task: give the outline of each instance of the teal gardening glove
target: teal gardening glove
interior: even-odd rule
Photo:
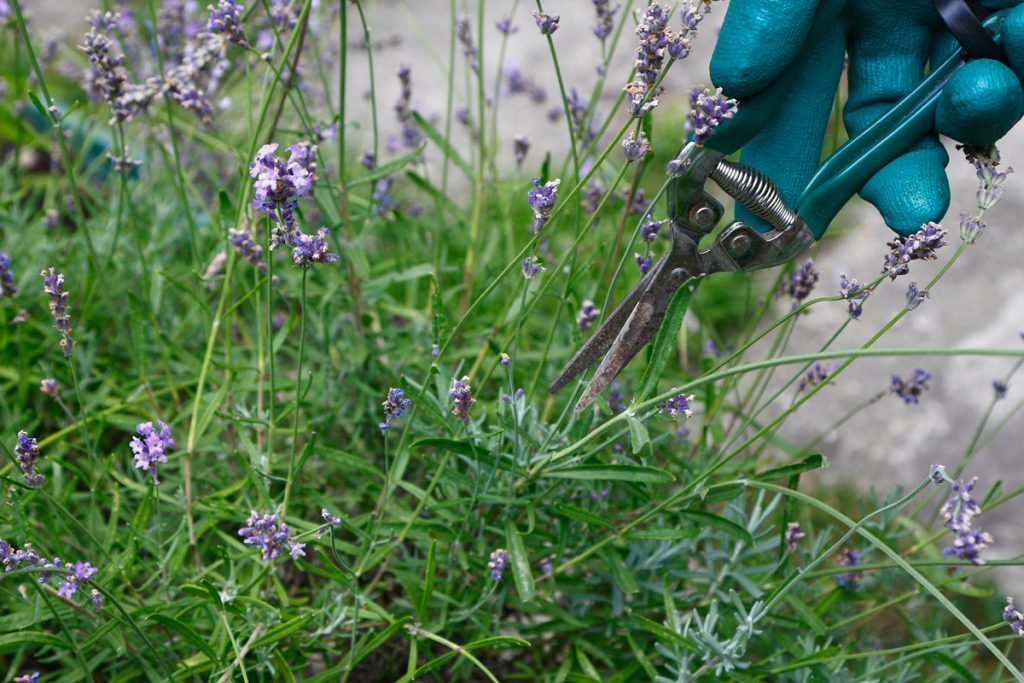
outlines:
[[[770,123],[742,148],[742,161],[768,174],[776,182],[788,204],[793,205],[816,170],[845,55],[849,54],[849,96],[842,116],[850,137],[856,136],[922,81],[930,57],[939,60],[949,55],[955,44],[931,0],[851,0],[836,23],[817,46],[811,59],[793,63],[814,17],[817,0],[731,0],[711,63],[712,81],[740,102],[766,87],[787,68],[797,70],[794,86]],[[951,194],[944,170],[949,160],[938,134],[972,145],[994,144],[1024,115],[1024,5],[1010,11],[1002,31],[1002,42],[1010,66],[988,58],[969,62],[948,81],[937,109],[934,130],[886,166],[864,185],[859,194],[877,208],[890,228],[903,235],[917,231],[923,223],[940,220],[948,208]],[[737,217],[760,230],[771,229],[740,206]],[[982,5],[993,10],[1017,6],[1021,0],[983,0]]]

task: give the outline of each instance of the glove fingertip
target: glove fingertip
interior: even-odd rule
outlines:
[[[949,157],[937,139],[931,138],[918,144],[907,153],[893,161],[872,178],[861,190],[861,196],[877,208],[888,226],[898,234],[907,235],[917,231],[924,223],[940,221],[948,209],[950,202],[950,187],[944,170]]]

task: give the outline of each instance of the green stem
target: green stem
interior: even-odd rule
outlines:
[[[292,443],[288,474],[286,482],[281,514],[282,519],[286,518],[290,492],[295,475],[295,465],[297,453],[298,435],[300,412],[300,404],[303,381],[302,377],[304,354],[306,324],[305,323],[308,268],[303,268],[301,285],[300,337],[298,354],[298,371],[296,383],[294,413]]]

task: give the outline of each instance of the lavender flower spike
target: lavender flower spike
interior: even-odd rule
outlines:
[[[537,26],[542,35],[551,35],[559,28],[560,15],[550,15],[536,11],[532,12]]]
[[[688,123],[691,131],[691,138],[696,144],[701,145],[708,140],[715,130],[723,121],[733,117],[737,110],[737,100],[724,97],[720,87],[713,92],[706,88],[691,90],[691,109],[688,115]]]
[[[577,322],[580,332],[584,332],[588,331],[602,311],[598,308],[591,299],[585,299],[582,303],[580,310],[577,317]]]
[[[330,263],[338,260],[338,254],[329,252],[326,239],[330,231],[322,225],[314,235],[308,235],[297,230],[291,237],[293,263],[297,266],[303,268],[308,268],[314,263]]]
[[[681,414],[688,418],[692,417],[693,411],[690,406],[690,402],[694,401],[694,395],[689,395],[680,394],[657,405],[659,411],[666,412],[670,418],[675,419]]]
[[[45,292],[50,298],[49,307],[54,320],[55,326],[61,333],[62,337],[60,345],[66,358],[70,358],[74,343],[70,323],[69,307],[67,303],[68,292],[64,288],[64,274],[58,274],[53,267],[41,272]]]
[[[814,262],[809,259],[802,263],[792,275],[781,282],[778,292],[778,296],[787,295],[793,299],[793,308],[799,307],[812,291],[819,279],[821,273],[814,268]]]
[[[522,261],[522,271],[525,279],[528,280],[534,279],[538,274],[545,271],[545,269],[537,256],[531,255]]]
[[[491,573],[492,579],[497,582],[501,580],[505,569],[509,560],[509,555],[507,550],[500,548],[490,553],[490,560],[487,565]]]
[[[215,34],[226,34],[229,41],[243,48],[249,48],[241,22],[241,13],[245,8],[232,0],[220,0],[216,6],[208,5],[209,13],[207,30]]]
[[[390,388],[382,405],[384,409],[385,419],[380,425],[381,432],[386,432],[390,426],[391,421],[395,418],[400,417],[412,404],[412,400],[405,397],[404,392],[401,388]]]
[[[273,514],[260,514],[252,510],[245,526],[240,529],[238,533],[243,539],[243,544],[260,546],[262,557],[265,561],[275,559],[286,546],[290,556],[294,559],[305,555],[304,549],[305,545],[296,541],[289,536],[289,530],[287,524],[283,522],[278,525],[277,516]]]
[[[981,513],[980,505],[970,496],[977,482],[977,477],[967,481],[959,480],[951,483],[954,496],[947,501],[941,511],[945,519],[945,526],[957,535],[952,544],[943,550],[943,555],[956,557],[969,561],[975,565],[981,565],[985,563],[979,552],[993,542],[991,535],[973,527],[972,519]]]
[[[1019,636],[1024,636],[1024,615],[1015,607],[1013,598],[1008,596],[1006,605],[1003,612],[1003,619],[1010,627],[1013,632]]]
[[[449,398],[453,405],[452,414],[467,424],[470,418],[470,410],[476,401],[472,395],[472,389],[467,375],[459,379],[453,379],[450,390]]]
[[[799,541],[805,537],[805,534],[802,530],[799,522],[794,521],[788,524],[785,533],[785,541],[791,552],[796,552]]]
[[[848,311],[851,318],[855,319],[859,318],[862,312],[863,302],[871,294],[871,290],[859,284],[856,279],[850,279],[843,273],[840,279],[840,294],[848,303]]]
[[[920,230],[906,237],[900,236],[888,243],[891,252],[886,255],[883,270],[892,280],[903,274],[909,273],[909,262],[916,260],[934,260],[938,257],[936,251],[947,243],[943,239],[947,233],[938,223],[930,222],[922,226]]]
[[[274,154],[278,148],[278,144],[272,143],[261,147],[254,162],[250,164],[250,175],[254,180],[254,197],[252,205],[253,210],[262,210],[277,224],[272,233],[270,248],[272,250],[283,243],[289,242],[291,236],[296,230],[294,212],[298,205],[298,198],[310,193],[315,177],[293,150],[291,159],[287,162]]]
[[[157,464],[167,462],[166,452],[176,447],[168,426],[164,422],[157,420],[160,430],[158,431],[151,422],[137,424],[137,435],[132,438],[130,445],[134,455],[135,467],[151,473],[155,487],[160,483],[157,477]]]
[[[920,395],[925,391],[929,389],[928,383],[932,378],[931,374],[921,368],[915,369],[909,380],[903,380],[899,375],[893,375],[890,391],[898,395],[907,405],[918,404]]]
[[[45,476],[36,471],[35,466],[40,456],[36,438],[30,438],[25,431],[19,431],[15,448],[16,460],[24,475],[28,485],[35,488],[43,486],[46,480]]]
[[[525,135],[516,135],[513,142],[513,152],[517,167],[521,167],[530,149],[530,141]]]
[[[7,297],[12,298],[18,290],[14,285],[14,275],[10,268],[10,260],[8,254],[0,251],[0,297]]]
[[[558,189],[560,179],[549,180],[542,186],[539,178],[532,178],[533,187],[528,192],[528,201],[534,213],[534,220],[532,226],[532,232],[537,235],[550,219],[552,209],[557,199]]]
[[[635,252],[635,261],[639,270],[642,275],[646,275],[652,266],[653,264],[653,259],[650,255],[646,256]]]
[[[651,151],[651,145],[647,138],[645,133],[641,131],[636,138],[632,132],[622,141],[623,152],[628,162],[632,162],[642,160],[647,153]]]

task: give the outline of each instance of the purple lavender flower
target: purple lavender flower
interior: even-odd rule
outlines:
[[[585,332],[589,330],[600,314],[601,310],[597,308],[593,301],[589,299],[585,299],[582,303],[580,310],[577,317],[577,322],[580,332]]]
[[[708,140],[713,133],[715,128],[725,120],[733,117],[737,110],[737,100],[723,97],[721,87],[713,92],[706,88],[691,90],[691,109],[688,115],[688,123],[691,131],[691,138],[696,144],[701,145]]]
[[[52,378],[44,378],[40,383],[40,391],[45,394],[50,396],[55,397],[59,394],[59,386],[56,380]]]
[[[526,94],[535,104],[542,104],[546,99],[546,92],[521,70],[519,63],[514,60],[509,60],[504,68],[503,77],[506,84],[505,93],[510,95],[519,94]],[[561,115],[561,108],[553,110]]]
[[[111,13],[94,12],[90,17],[90,28],[79,48],[86,54],[91,66],[87,76],[87,88],[94,97],[109,104],[112,112],[111,123],[123,122],[146,110],[161,89],[157,78],[143,85],[134,85],[129,83],[123,55],[119,54],[116,44],[108,35],[117,29],[117,18]]]
[[[237,229],[229,229],[229,241],[239,256],[261,270],[267,270],[267,265],[263,258],[263,252],[261,246],[254,241],[250,232],[249,226],[243,225]]]
[[[802,392],[807,388],[816,386],[821,383],[826,381],[829,377],[838,367],[838,363],[831,363],[827,365],[823,365],[820,363],[815,363],[813,367],[807,371],[798,384],[798,393]]]
[[[250,164],[250,175],[254,180],[254,198],[252,204],[254,210],[262,210],[277,224],[272,231],[270,247],[272,251],[283,243],[289,243],[290,237],[296,230],[294,212],[298,205],[298,198],[309,193],[315,179],[304,164],[306,160],[302,154],[297,155],[294,149],[290,147],[291,157],[287,162],[274,155],[279,146],[276,142],[262,146],[257,154],[255,161]]]
[[[397,73],[401,87],[401,94],[394,107],[396,116],[401,126],[401,138],[392,140],[391,147],[395,149],[403,146],[408,149],[414,149],[418,148],[423,139],[423,135],[413,117],[411,71],[410,66],[402,65]]]
[[[611,8],[608,0],[593,0],[594,9],[596,14],[597,22],[593,29],[594,34],[599,40],[604,41],[610,35],[614,28],[614,16],[620,7]]]
[[[960,217],[960,233],[961,239],[969,244],[973,244],[976,240],[984,231],[987,226],[979,217],[972,216],[966,212],[961,212]]]
[[[1013,632],[1019,636],[1024,636],[1024,615],[1016,609],[1013,598],[1008,596],[1007,599],[1007,604],[1003,612],[1003,619],[1010,627]]]
[[[627,209],[628,215],[642,215],[647,212],[648,204],[646,201],[646,196],[643,188],[637,188]]]
[[[102,609],[103,603],[103,598],[101,593],[96,589],[91,589],[90,594],[90,599],[93,606],[96,610]]]
[[[537,256],[531,255],[522,261],[522,271],[526,280],[534,279],[539,273],[546,271]]]
[[[635,32],[639,39],[639,45],[637,49],[636,70],[641,81],[649,86],[656,82],[662,69],[667,47],[669,43],[674,41],[674,34],[668,27],[669,12],[657,2],[652,2],[648,7],[645,14],[636,27]]]
[[[660,102],[660,96],[664,92],[664,88],[660,86],[652,90],[649,85],[642,80],[638,80],[627,84],[623,89],[626,93],[626,100],[627,108],[631,116],[638,119],[643,117],[658,106]]]
[[[399,417],[412,405],[412,400],[405,397],[404,392],[401,388],[389,388],[385,401],[382,404],[384,410],[385,416],[384,422],[379,425],[382,432],[386,432],[390,426],[392,419]]]
[[[907,381],[903,380],[899,375],[893,375],[890,388],[890,392],[895,393],[908,405],[919,403],[919,398],[923,392],[929,389],[928,383],[932,378],[931,374],[922,369],[918,368],[913,373]]]
[[[0,252],[0,296],[4,296],[12,298],[18,290],[14,285],[14,274],[10,269],[10,260],[8,254],[4,252]]]
[[[135,467],[151,473],[155,487],[160,483],[157,477],[157,464],[167,462],[166,452],[175,447],[169,428],[164,422],[157,420],[159,431],[154,427],[153,422],[141,423],[137,425],[137,436],[132,437],[130,445],[134,455]]]
[[[500,355],[500,364],[504,367],[508,367],[511,362],[511,357],[507,353],[503,352]]]
[[[930,221],[914,234],[905,237],[900,235],[894,240],[886,244],[890,247],[890,253],[886,255],[883,270],[889,276],[891,280],[895,280],[898,276],[909,273],[909,262],[916,260],[934,260],[938,257],[936,251],[947,243],[943,239],[947,232],[938,224]]]
[[[57,209],[51,207],[46,209],[45,215],[43,221],[44,226],[49,230],[57,229],[60,221],[60,215]]]
[[[1004,184],[1009,173],[1013,172],[1013,168],[1007,168],[1006,172],[1001,172],[996,169],[1001,161],[999,152],[995,145],[983,147],[964,145],[963,150],[967,158],[975,167],[979,183],[976,198],[978,207],[982,212],[992,208],[1002,199],[1005,192]]]
[[[333,527],[338,527],[341,523],[340,517],[334,515],[326,508],[322,508],[321,512],[321,516],[325,523]]]
[[[521,167],[527,155],[530,148],[530,141],[525,135],[515,135],[513,142],[513,153],[517,167]]]
[[[79,561],[72,564],[67,564],[65,567],[71,571],[71,575],[64,578],[59,584],[57,592],[62,597],[69,600],[75,595],[82,584],[92,578],[99,571],[89,563]]]
[[[371,202],[373,206],[373,215],[380,216],[398,207],[398,203],[390,193],[391,188],[395,180],[394,176],[389,175],[377,179],[371,197]]]
[[[327,237],[330,231],[322,225],[314,235],[308,235],[297,230],[291,237],[293,263],[297,266],[303,268],[308,268],[314,263],[330,263],[338,260],[338,255],[328,251]]]
[[[612,382],[608,396],[608,400],[609,408],[614,415],[622,412],[625,410],[625,404],[624,395],[620,389],[618,382]]]
[[[643,240],[648,243],[652,242],[656,239],[659,232],[665,221],[650,221],[641,226],[640,231],[640,235]]]
[[[545,576],[551,575],[553,571],[553,565],[550,559],[546,559],[541,562],[540,568],[542,575]]]
[[[628,162],[640,161],[652,149],[650,143],[647,139],[645,133],[641,131],[638,137],[634,137],[632,132],[621,142],[624,155]]]
[[[606,487],[600,491],[595,493],[592,492],[590,495],[591,500],[596,503],[601,502],[605,500],[609,497],[610,493],[610,488]]]
[[[537,26],[542,35],[551,35],[559,28],[560,15],[550,15],[536,11],[532,12]]]
[[[241,22],[241,13],[245,8],[232,0],[220,0],[216,6],[208,5],[209,13],[207,30],[215,34],[225,34],[230,42],[244,48],[249,48]]]
[[[477,56],[478,52],[473,40],[472,31],[472,27],[470,17],[466,15],[461,15],[455,20],[456,36],[463,49],[464,56],[469,62],[471,68],[474,72],[478,70]]]
[[[942,551],[943,555],[970,561],[973,565],[982,565],[986,562],[980,556],[980,551],[993,542],[992,535],[974,528],[971,520],[982,512],[979,504],[970,496],[976,484],[977,477],[967,481],[959,480],[950,483],[954,494],[944,505],[941,511],[945,519],[945,526],[957,535],[953,543]]]
[[[67,301],[68,293],[64,288],[64,274],[58,274],[53,267],[41,272],[44,292],[50,297],[49,306],[56,327],[62,336],[60,345],[66,358],[70,358],[74,344],[70,322],[69,307]]]
[[[835,575],[836,584],[843,588],[855,589],[863,573],[859,571],[850,571]],[[858,552],[847,548],[842,551],[839,561],[840,565],[846,567],[854,567],[859,566],[862,562]]]
[[[787,295],[793,299],[793,308],[799,307],[805,299],[809,296],[819,279],[820,272],[815,269],[813,261],[809,259],[801,264],[793,274],[781,281],[777,296]]]
[[[709,357],[716,358],[721,357],[722,354],[716,346],[713,340],[709,337],[704,340],[704,355]]]
[[[365,168],[372,171],[376,166],[376,156],[372,150],[365,150],[360,159],[360,164]]]
[[[36,471],[35,466],[40,456],[37,440],[29,437],[25,431],[19,431],[17,437],[17,443],[14,450],[17,462],[22,471],[28,485],[35,488],[43,486],[46,480],[45,476]]]
[[[532,178],[533,187],[528,192],[528,201],[534,213],[534,218],[531,231],[535,234],[539,233],[549,220],[551,215],[552,209],[557,199],[558,189],[560,179],[549,180],[542,186],[539,178]]]
[[[472,389],[469,383],[470,377],[464,376],[460,379],[453,379],[450,389],[449,398],[452,404],[452,414],[465,423],[469,422],[471,408],[476,402],[472,395]]]
[[[490,570],[492,578],[496,582],[501,580],[505,569],[509,560],[509,555],[507,550],[500,548],[490,553],[490,560],[486,566]]]
[[[635,261],[639,270],[642,275],[646,275],[652,266],[653,264],[653,257],[646,255],[642,255],[638,253],[635,253]]]
[[[916,282],[911,282],[906,293],[906,306],[908,310],[912,310],[918,307],[924,300],[924,299],[929,297],[929,292],[930,291],[918,288]]]
[[[40,672],[31,672],[33,673],[20,676],[17,676],[13,679],[13,683],[38,683],[40,676]],[[4,0],[0,0],[0,8],[1,10],[4,3]],[[0,20],[3,20],[2,12],[0,12]]]
[[[277,557],[283,549],[287,546],[289,554],[295,559],[305,555],[303,549],[306,545],[297,542],[289,536],[289,530],[287,524],[282,521],[279,525],[276,514],[261,514],[252,509],[246,524],[239,530],[238,535],[244,539],[243,544],[260,546],[263,560],[271,560]]]
[[[574,87],[569,90],[566,103],[569,115],[576,137],[583,142],[588,143],[594,139],[597,133],[592,122],[589,128],[585,128],[587,114],[589,106],[587,100],[580,95],[578,89]]]
[[[1005,399],[1008,391],[1008,387],[1007,384],[997,379],[993,379],[992,384],[996,400],[1000,400]]]
[[[848,311],[851,318],[855,319],[859,318],[862,312],[863,302],[871,294],[870,290],[859,284],[858,279],[850,279],[843,273],[840,278],[840,294],[848,303]]]
[[[519,31],[519,27],[512,26],[510,17],[505,17],[495,22],[495,26],[499,32],[507,36],[515,33]]]
[[[799,541],[805,537],[805,534],[802,530],[799,522],[796,521],[788,523],[785,533],[785,541],[791,552],[796,552]]]
[[[665,412],[670,418],[675,419],[681,414],[688,418],[692,417],[693,411],[689,403],[694,400],[694,395],[688,395],[680,394],[658,404],[657,407],[660,412]]]

